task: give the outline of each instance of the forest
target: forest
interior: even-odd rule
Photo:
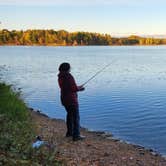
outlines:
[[[4,29],[0,30],[0,45],[35,45],[56,46],[77,46],[98,45],[162,45],[166,44],[166,39],[161,38],[143,37],[132,35],[128,37],[112,37],[111,35],[107,34],[96,33],[88,32],[69,32],[64,30],[60,30],[56,31],[52,29],[48,30],[36,30],[38,29],[32,30],[24,30],[26,31],[20,30],[11,30]]]

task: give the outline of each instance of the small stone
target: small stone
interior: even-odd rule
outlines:
[[[122,160],[126,160],[127,158],[126,157],[122,157]]]
[[[140,155],[145,155],[145,153],[144,152],[140,152]]]
[[[133,157],[128,158],[131,160],[133,160]]]
[[[105,157],[109,156],[109,153],[105,152],[104,154],[104,158]]]

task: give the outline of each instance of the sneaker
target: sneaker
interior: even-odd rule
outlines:
[[[72,137],[72,134],[68,134],[67,132],[66,137]]]
[[[85,136],[79,135],[81,136],[73,137],[73,141],[75,141],[84,140],[85,138]]]

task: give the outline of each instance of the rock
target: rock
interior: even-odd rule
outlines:
[[[131,160],[133,160],[133,157],[128,158]]]

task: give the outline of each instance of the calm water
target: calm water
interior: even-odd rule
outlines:
[[[22,90],[23,97],[29,106],[40,110],[51,117],[65,119],[65,112],[60,103],[59,94],[59,90],[57,82],[57,69],[60,63],[66,61],[72,64],[72,73],[75,77],[77,83],[82,84],[96,72],[109,63],[111,63],[110,67],[109,67],[86,86],[86,91],[79,93],[81,121],[82,126],[87,127],[92,130],[100,130],[110,132],[112,132],[116,138],[119,138],[132,143],[142,145],[148,148],[152,148],[166,156],[166,69],[166,46],[144,47],[103,47],[94,46],[92,47],[0,47],[0,79],[14,85]]]

